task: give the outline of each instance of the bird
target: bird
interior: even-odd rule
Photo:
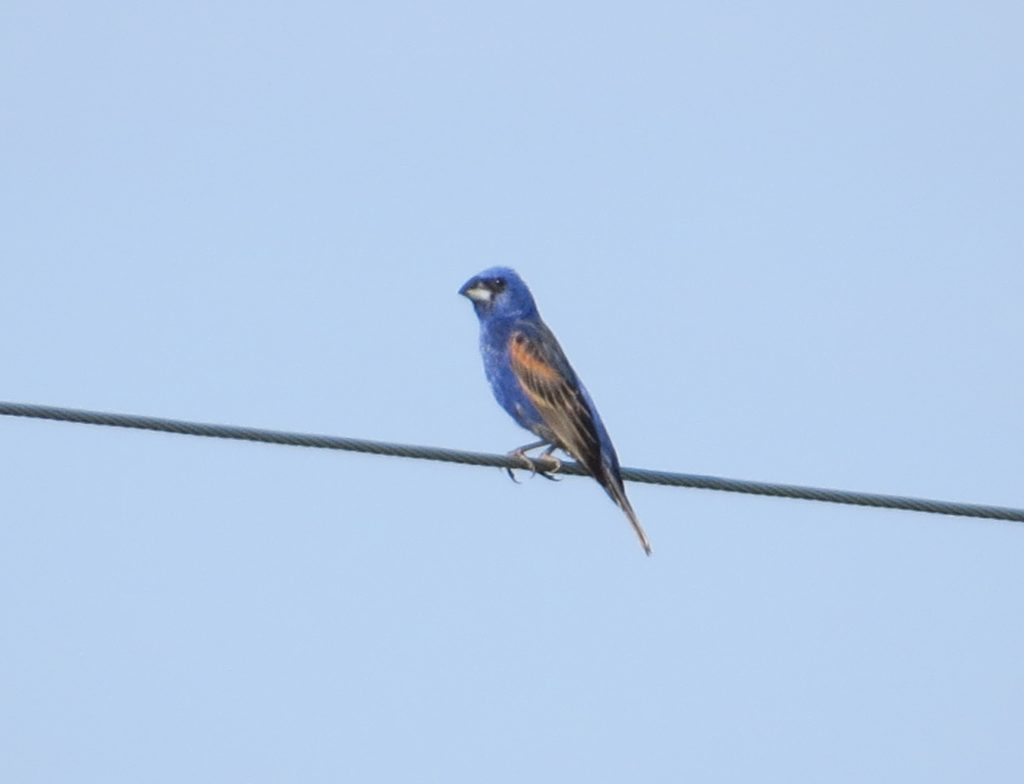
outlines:
[[[582,465],[626,515],[648,556],[653,550],[625,491],[617,454],[591,397],[573,369],[555,336],[541,317],[530,289],[516,271],[508,267],[497,266],[487,269],[466,281],[458,291],[471,301],[480,323],[480,346],[486,378],[498,403],[522,427],[536,435],[541,440],[518,448],[509,453],[536,472],[537,468],[526,452],[543,447],[542,457],[548,457],[558,448]]]

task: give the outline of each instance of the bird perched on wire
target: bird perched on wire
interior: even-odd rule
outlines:
[[[498,402],[519,425],[542,439],[514,450],[509,454],[520,458],[532,471],[538,469],[526,451],[544,447],[541,457],[549,457],[555,449],[561,449],[583,465],[627,516],[647,554],[652,553],[649,541],[626,495],[615,450],[591,398],[571,366],[554,335],[541,318],[529,288],[513,269],[494,266],[467,281],[458,292],[471,300],[480,322],[480,345],[486,377]]]

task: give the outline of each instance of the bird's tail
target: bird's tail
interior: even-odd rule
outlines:
[[[613,477],[605,486],[613,500],[624,512],[636,533],[645,552],[649,557],[652,553],[652,549],[646,534],[627,497],[621,479],[615,482]]]

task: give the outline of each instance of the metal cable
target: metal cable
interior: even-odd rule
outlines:
[[[341,437],[271,430],[27,404],[0,402],[0,415],[14,416],[157,431],[187,435],[329,449],[502,468],[523,468],[521,461],[508,456],[442,448],[399,444]],[[935,500],[732,479],[719,477],[631,468],[622,468],[623,479],[636,482],[864,506],[907,510],[949,515],[1024,522],[1024,509],[960,503]],[[559,470],[561,474],[588,475],[578,463],[563,462]],[[538,468],[553,469],[553,460],[536,460]]]

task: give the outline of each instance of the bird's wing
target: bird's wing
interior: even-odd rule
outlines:
[[[576,376],[553,334],[542,324],[525,324],[511,332],[508,352],[514,376],[554,436],[557,444],[585,466],[627,516],[647,554],[651,554],[650,543],[626,495],[614,452],[609,443],[607,455],[602,454],[602,447],[595,420],[597,415],[588,403]]]
[[[582,394],[578,380],[554,336],[546,326],[525,325],[512,331],[509,340],[509,357],[513,372],[520,385],[554,436],[558,444],[584,465],[595,476],[599,476],[601,463],[601,448],[593,414]]]

